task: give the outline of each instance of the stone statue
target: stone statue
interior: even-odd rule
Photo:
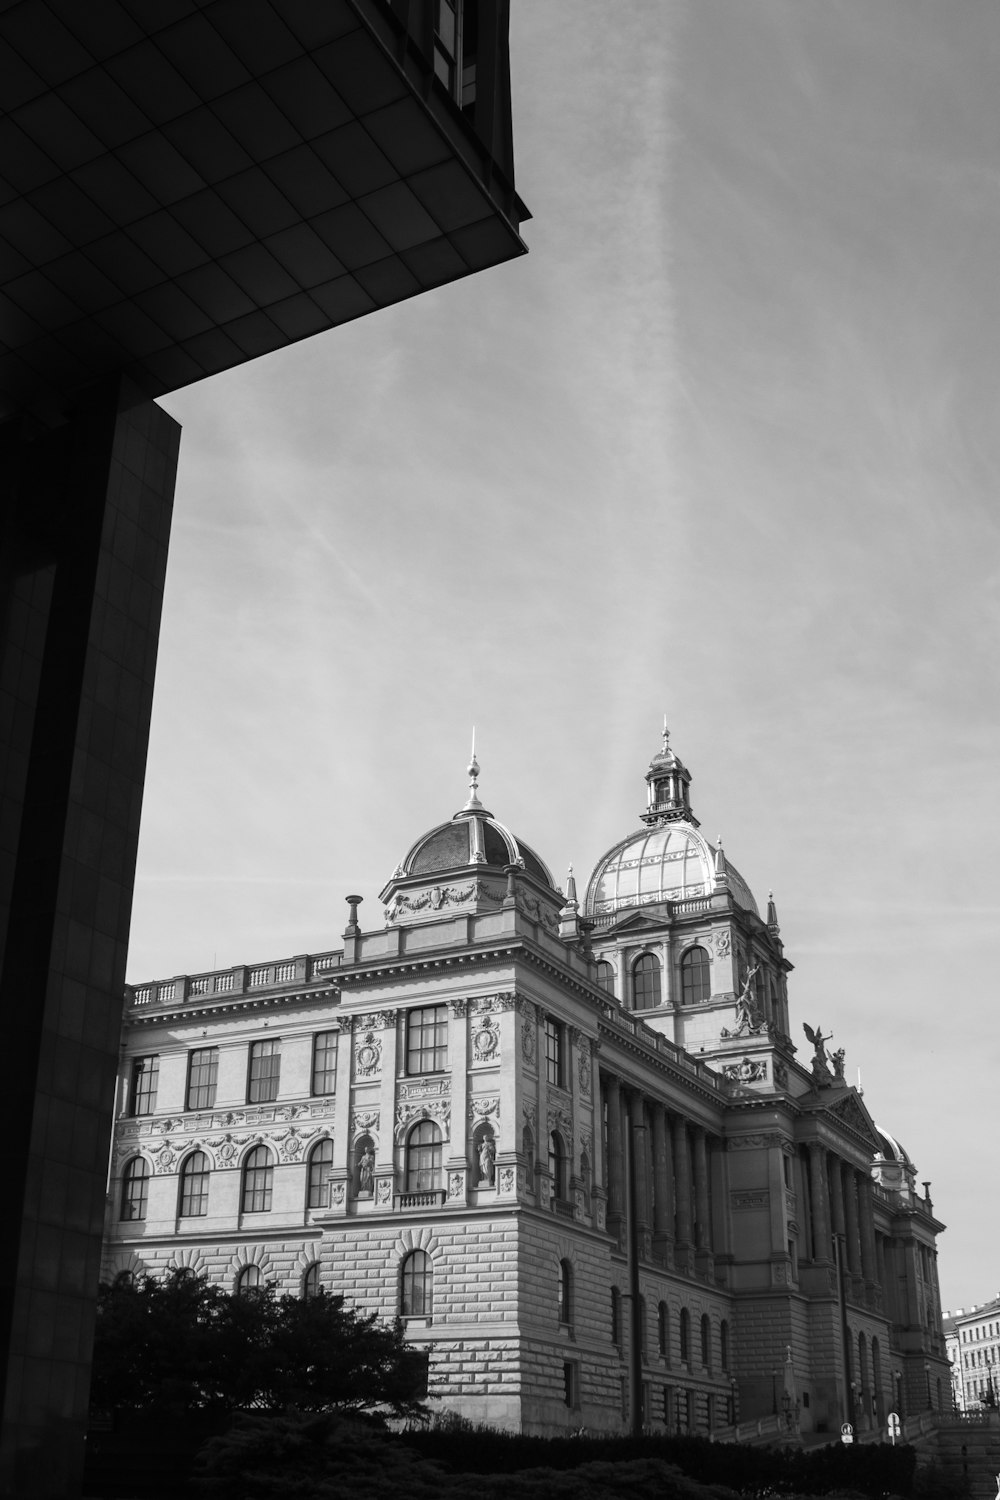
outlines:
[[[832,1038],[832,1032],[824,1037],[820,1027],[814,1031],[808,1024],[803,1023],[803,1029],[807,1037],[814,1047],[814,1055],[812,1061],[812,1072],[814,1080],[818,1085],[829,1085],[832,1081],[832,1077],[824,1043]]]
[[[372,1147],[369,1143],[365,1148],[360,1158],[359,1169],[359,1193],[370,1194],[373,1192],[375,1157]]]
[[[480,1181],[492,1185],[494,1181],[496,1153],[495,1145],[491,1135],[485,1135],[480,1145],[479,1156]]]
[[[835,1078],[840,1081],[844,1080],[845,1057],[845,1048],[839,1048],[832,1055],[832,1063]]]
[[[723,1027],[720,1034],[723,1038],[736,1038],[760,1034],[766,1027],[765,1018],[761,1016],[752,993],[752,985],[754,977],[758,971],[759,965],[748,969],[742,989],[736,1001],[735,1026],[731,1031]]]

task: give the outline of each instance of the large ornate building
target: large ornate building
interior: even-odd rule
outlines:
[[[402,1315],[410,1340],[428,1346],[430,1394],[466,1417],[535,1432],[636,1427],[707,1430],[775,1415],[793,1432],[879,1424],[891,1408],[908,1413],[951,1403],[936,1272],[938,1221],[905,1153],[879,1129],[818,1028],[803,1064],[791,1039],[787,961],[772,899],[763,912],[721,847],[705,839],[689,802],[690,776],[665,737],[649,767],[642,823],[601,858],[580,903],[571,874],[564,895],[539,857],[480,804],[475,760],[465,807],[414,843],[381,893],[379,918],[364,930],[353,894],[341,949],[137,986],[128,999],[105,1256],[106,1276],[190,1267],[235,1290],[266,1282],[307,1295],[322,1287],[384,1317]]]

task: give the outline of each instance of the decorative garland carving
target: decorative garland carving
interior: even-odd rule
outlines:
[[[382,1041],[373,1029],[369,1028],[356,1037],[355,1056],[355,1070],[360,1077],[373,1077],[381,1071]]]
[[[350,1121],[350,1138],[353,1145],[362,1135],[372,1135],[377,1141],[380,1128],[380,1109],[352,1111]]]
[[[468,1119],[476,1124],[488,1121],[493,1124],[495,1129],[499,1130],[499,1096],[481,1096],[470,1099],[468,1110]]]
[[[395,1132],[397,1141],[401,1140],[407,1128],[414,1120],[422,1118],[431,1120],[438,1124],[446,1138],[450,1136],[450,1119],[451,1109],[450,1100],[439,1099],[412,1103],[397,1103]]]
[[[499,1191],[503,1194],[508,1194],[512,1192],[514,1187],[514,1170],[508,1167],[500,1169],[499,1178]]]
[[[578,1071],[580,1090],[584,1096],[590,1097],[592,1090],[592,1056],[590,1043],[588,1039],[584,1037],[579,1041],[578,1056]]]
[[[469,1010],[471,1002],[463,998],[455,999],[450,1002],[450,1007],[452,1015],[455,1019],[461,1019],[465,1017]]]
[[[537,1045],[535,1020],[532,1018],[523,1020],[521,1042],[523,1059],[527,1066],[534,1069],[536,1064],[536,1055]]]
[[[731,950],[731,933],[727,930],[716,932],[714,938],[715,953],[718,958],[722,959],[730,956]]]
[[[497,1063],[500,1059],[500,1033],[498,1024],[488,1014],[482,1020],[473,1034],[474,1061],[481,1063]]]

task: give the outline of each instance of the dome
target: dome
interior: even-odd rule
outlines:
[[[653,756],[646,774],[648,807],[641,815],[644,827],[624,839],[602,858],[591,878],[585,900],[585,915],[595,917],[642,905],[710,896],[715,891],[729,891],[736,906],[759,917],[757,905],[748,885],[723,854],[721,842],[714,848],[699,831],[699,824],[691,809],[689,794],[691,775],[669,743],[669,732],[664,721],[661,749]]]
[[[888,1162],[894,1162],[906,1167],[913,1167],[912,1161],[904,1147],[891,1135],[876,1124],[876,1128],[882,1147],[881,1155]]]
[[[502,870],[509,866],[519,867],[550,891],[555,891],[554,881],[544,863],[530,847],[519,840],[484,807],[477,796],[479,768],[474,750],[468,770],[470,778],[469,795],[464,807],[447,822],[438,825],[423,835],[412,845],[383,893],[383,897],[398,881],[432,876],[436,873],[468,867]]]
[[[674,821],[655,826],[645,826],[619,843],[599,862],[589,883],[585,903],[586,916],[595,916],[642,905],[711,895],[715,887],[715,851],[698,829],[685,822]],[[755,900],[745,881],[727,859],[725,867],[726,885],[737,907],[759,915]]]
[[[501,870],[510,865],[522,866],[525,871],[550,889],[554,889],[553,879],[544,864],[531,848],[518,839],[486,810],[475,812],[460,812],[449,821],[434,828],[417,840],[408,852],[397,871],[397,878],[426,875],[470,865],[486,866]]]

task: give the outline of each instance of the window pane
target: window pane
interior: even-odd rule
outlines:
[[[661,978],[659,961],[654,954],[645,954],[639,958],[633,969],[633,1004],[635,1011],[658,1007],[661,1002]]]
[[[237,1295],[262,1287],[262,1274],[258,1265],[250,1265],[243,1268],[238,1277],[236,1287]]]
[[[187,1100],[186,1106],[188,1110],[210,1108],[215,1105],[218,1067],[218,1048],[212,1047],[194,1050],[190,1055]]]
[[[432,1191],[439,1187],[441,1167],[441,1140],[436,1126],[431,1121],[423,1121],[415,1127],[408,1138],[406,1154],[406,1192]]]
[[[203,1216],[208,1213],[209,1162],[205,1153],[199,1151],[193,1153],[186,1158],[181,1171],[181,1186],[180,1215],[184,1217]]]
[[[129,1112],[132,1116],[142,1116],[152,1114],[155,1110],[158,1076],[158,1057],[154,1056],[133,1059],[130,1081]]]
[[[610,995],[614,996],[614,969],[610,962],[604,961],[599,961],[596,966],[596,979],[599,989]]]
[[[248,1102],[254,1103],[274,1101],[278,1095],[280,1068],[280,1040],[268,1040],[252,1043],[250,1053],[250,1070],[248,1094]]]
[[[136,1221],[146,1219],[149,1167],[144,1158],[135,1157],[126,1166],[123,1178],[120,1217],[121,1221]]]
[[[312,1088],[313,1095],[331,1095],[335,1092],[338,1042],[338,1034],[335,1030],[317,1033],[314,1042]]]
[[[432,1265],[425,1251],[415,1250],[408,1255],[403,1263],[401,1281],[401,1316],[430,1316],[432,1309]]]
[[[302,1294],[305,1299],[317,1296],[320,1292],[320,1267],[318,1262],[314,1262],[307,1269],[303,1277],[302,1286]]]
[[[694,947],[684,954],[681,964],[682,980],[682,1003],[686,1005],[708,1000],[711,993],[711,964],[708,952],[703,947]]]
[[[562,1087],[564,1083],[564,1058],[563,1029],[560,1023],[551,1018],[545,1019],[546,1073],[547,1081],[554,1086]]]
[[[411,1075],[444,1071],[447,1066],[447,1009],[444,1005],[411,1010],[407,1016],[407,1073]]]
[[[307,1190],[307,1207],[312,1209],[329,1207],[329,1174],[333,1164],[333,1141],[328,1139],[320,1142],[311,1152],[309,1158]]]
[[[266,1147],[259,1146],[249,1153],[244,1166],[242,1209],[243,1213],[264,1212],[271,1210],[273,1172],[270,1155]]]

